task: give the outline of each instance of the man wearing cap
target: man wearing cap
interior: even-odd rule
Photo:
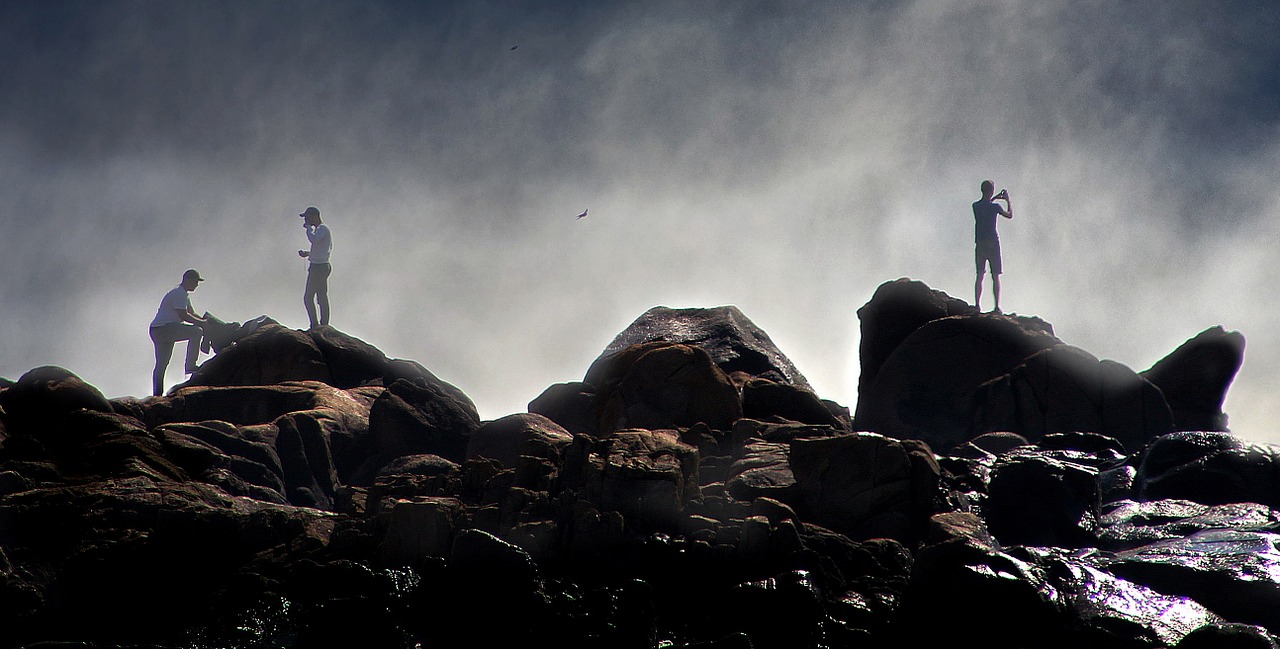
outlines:
[[[304,227],[311,245],[309,251],[299,250],[298,255],[309,260],[308,273],[304,296],[304,302],[308,315],[311,328],[329,324],[330,308],[327,292],[328,286],[327,281],[332,269],[330,263],[330,253],[332,249],[331,233],[327,225],[322,223],[319,210],[315,206],[306,208],[300,215],[304,220]],[[319,319],[317,320],[316,303],[319,307]]]
[[[185,373],[191,375],[196,369],[205,319],[196,315],[191,306],[189,295],[203,279],[195,269],[189,269],[183,275],[182,282],[163,297],[155,317],[150,325],[150,336],[154,345],[156,363],[153,373],[153,396],[163,395],[163,385],[167,367],[172,357],[174,344],[179,341],[187,341]]]

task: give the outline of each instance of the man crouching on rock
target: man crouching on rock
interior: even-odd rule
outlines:
[[[153,373],[153,396],[162,396],[165,375],[176,342],[187,340],[185,374],[193,374],[196,369],[205,320],[194,313],[190,301],[189,293],[195,290],[203,279],[196,270],[190,269],[184,273],[181,283],[165,295],[150,326],[150,336],[154,345],[156,363]]]

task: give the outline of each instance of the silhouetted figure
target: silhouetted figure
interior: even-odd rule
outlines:
[[[203,279],[196,270],[191,269],[184,272],[181,283],[164,296],[149,329],[154,346],[156,363],[153,372],[153,396],[163,395],[163,385],[167,367],[172,357],[174,344],[179,341],[187,341],[185,373],[190,374],[196,370],[205,319],[196,315],[191,306],[189,293],[195,290]]]
[[[298,255],[309,260],[308,273],[304,296],[304,302],[308,315],[311,328],[329,324],[330,316],[330,306],[327,293],[328,287],[328,278],[331,273],[330,255],[332,248],[332,240],[329,227],[322,223],[319,210],[315,207],[309,207],[300,215],[304,220],[304,227],[311,245],[309,251],[299,250]],[[319,320],[316,311],[317,303],[319,308]]]
[[[976,272],[974,305],[980,309],[983,279],[986,267],[989,265],[992,277],[994,304],[994,312],[1000,313],[1000,276],[1002,272],[1001,250],[996,225],[997,215],[1012,219],[1013,213],[1007,191],[1003,190],[993,198],[995,184],[990,180],[983,180],[980,187],[982,198],[972,204],[975,222],[975,252]],[[1002,207],[994,200],[1005,200],[1006,206]]]

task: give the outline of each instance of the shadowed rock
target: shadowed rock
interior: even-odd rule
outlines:
[[[1175,429],[1185,431],[1227,431],[1227,417],[1221,410],[1228,388],[1242,365],[1245,342],[1243,336],[1237,332],[1227,332],[1220,325],[1206,330],[1189,340],[1140,375],[1159,388],[1171,408]]]
[[[529,456],[559,461],[564,449],[572,442],[572,436],[556,423],[540,415],[532,414],[516,414],[483,424],[468,439],[466,459],[481,457],[497,460],[507,468],[516,468],[520,456]]]
[[[1174,429],[1172,416],[1160,390],[1123,365],[1112,361],[1101,360],[1073,346],[1059,345],[1035,353],[1004,376],[980,386],[973,394],[973,432],[1014,431],[1034,442],[1049,434],[1073,431],[1088,431],[1114,437],[1128,449],[1140,448],[1152,439]]]
[[[940,469],[929,450],[915,440],[896,440],[872,433],[854,433],[829,437],[796,439],[790,444],[790,465],[795,477],[797,493],[797,510],[817,523],[856,539],[886,537],[909,543],[920,538],[924,522],[933,510]]]
[[[213,386],[239,386],[268,385],[291,381],[304,381],[311,380],[334,384],[333,375],[318,345],[306,332],[290,329],[277,324],[266,324],[221,353],[202,364],[186,383],[175,388],[206,385]]]
[[[859,395],[854,422],[855,429],[873,431],[899,438],[923,439],[934,449],[944,451],[973,437],[971,423],[974,395],[984,383],[1009,373],[1038,351],[1063,344],[1038,319],[992,315],[977,316],[953,316],[931,321],[908,335],[885,360],[874,380]]]
[[[859,395],[870,388],[884,363],[899,345],[919,328],[932,321],[950,316],[976,314],[978,310],[964,301],[930,288],[922,282],[901,278],[879,286],[868,303],[856,311],[861,323]]]
[[[78,376],[67,369],[55,366],[43,366],[28,371],[13,385],[0,391],[0,416],[8,435],[25,435],[39,437],[44,433],[56,431],[64,417],[80,408],[105,413],[113,412],[112,405],[97,388],[85,382]]]
[[[588,373],[588,382],[598,387],[602,403],[598,429],[601,433],[630,428],[659,429],[690,426],[700,422],[719,430],[728,429],[742,414],[742,404],[736,388],[703,348],[659,342],[654,342],[631,347],[596,362]]]

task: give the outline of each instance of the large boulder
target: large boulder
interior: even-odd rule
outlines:
[[[759,420],[772,419],[782,419],[801,423],[837,427],[848,429],[847,410],[843,420],[824,402],[813,392],[808,389],[760,378],[751,378],[742,385],[743,413],[745,417]]]
[[[572,443],[573,436],[548,418],[535,414],[513,414],[482,425],[469,437],[466,453],[466,460],[481,457],[496,460],[507,468],[515,468],[521,456],[530,456],[559,462],[565,447]]]
[[[469,438],[480,426],[480,419],[473,403],[451,386],[442,382],[414,381],[398,378],[374,401],[369,414],[370,457],[353,473],[352,484],[369,485],[381,468],[394,459],[407,455],[434,454],[455,462],[464,462]]]
[[[257,322],[243,324],[214,322],[211,326],[222,344],[217,354],[202,365],[183,386],[230,386],[267,385],[291,381],[319,381],[343,389],[369,385],[388,385],[398,378],[417,378],[431,375],[423,367],[408,361],[394,362],[373,345],[326,325],[305,331],[289,329],[263,315]],[[234,344],[226,343],[232,337]]]
[[[384,390],[375,386],[342,391],[320,382],[306,381],[264,386],[199,386],[178,388],[168,396],[149,400],[144,405],[145,419],[154,429],[171,431],[165,438],[173,447],[185,449],[184,457],[196,463],[193,469],[207,481],[227,488],[229,493],[273,500],[270,494],[256,488],[277,490],[277,485],[263,477],[255,466],[277,467],[283,483],[278,491],[292,504],[330,509],[340,484],[345,484],[373,452],[369,421],[373,405]],[[200,441],[217,449],[228,458],[198,457],[198,449],[172,432],[197,436]],[[274,457],[263,456],[257,444],[271,449]],[[176,428],[186,423],[199,425]]]
[[[113,412],[112,405],[97,388],[83,381],[79,376],[67,369],[56,366],[41,366],[24,373],[15,384],[0,391],[0,418],[8,435],[37,437],[57,433],[64,418],[71,413],[81,409],[105,413]]]
[[[1007,374],[1037,352],[1062,344],[1040,319],[989,314],[978,316],[952,316],[930,321],[907,336],[885,360],[872,382],[860,391],[853,424],[855,429],[872,431],[898,438],[914,438],[923,440],[940,453],[975,436],[971,426],[974,395],[984,383]]]
[[[951,316],[976,314],[978,310],[962,300],[952,297],[941,291],[933,290],[922,282],[902,278],[882,284],[877,288],[870,301],[857,311],[860,322],[860,361],[859,394],[870,388],[883,364],[900,344],[917,329],[934,320]]]
[[[583,382],[569,382],[549,386],[541,394],[528,404],[528,411],[533,414],[542,415],[556,423],[572,434],[596,434],[598,430],[599,407],[597,397],[593,387]]]
[[[674,430],[618,430],[597,440],[580,435],[566,451],[562,484],[603,511],[620,512],[630,526],[642,530],[671,530],[677,527],[688,504],[699,496],[698,449],[681,442]]]
[[[752,440],[745,445],[742,455],[729,467],[729,477],[726,481],[726,487],[731,495],[742,501],[750,502],[760,498],[772,498],[784,502],[793,502],[796,495],[796,480],[788,459],[789,445],[785,443]]]
[[[1097,358],[1078,348],[1066,345],[1059,345],[1034,353],[1006,375],[986,383],[974,391],[972,432],[1013,431],[1035,443],[1048,434],[1075,431],[1095,432],[1115,438],[1127,449],[1138,449],[1152,439],[1173,430],[1172,416],[1160,390],[1122,364]]]
[[[382,385],[384,376],[389,370],[389,360],[382,351],[362,340],[342,332],[331,326],[325,325],[311,329],[307,332],[316,345],[330,371],[334,386],[340,388],[350,388],[363,385]]]
[[[189,386],[237,386],[268,385],[290,381],[317,381],[334,384],[333,374],[316,342],[307,332],[290,329],[277,324],[267,324],[260,327],[253,333],[202,364],[186,383],[177,388]]]
[[[940,469],[930,449],[913,440],[897,440],[874,433],[861,432],[827,437],[795,439],[790,444],[789,463],[796,482],[796,509],[805,518],[857,540],[884,537],[912,544],[919,539],[934,508],[940,473]]]
[[[737,388],[703,348],[686,345],[655,342],[630,347],[608,358],[606,362],[597,361],[588,374],[588,382],[601,388],[602,403],[599,428],[602,433],[630,428],[659,429],[691,426],[702,422],[714,429],[727,430],[742,414],[742,405]]]
[[[1085,547],[1093,543],[1100,508],[1096,468],[1080,462],[1046,453],[1015,452],[997,461],[991,471],[988,486],[988,494],[983,510],[990,531],[1003,545],[1034,545],[1073,548]]]
[[[1175,429],[1185,431],[1227,431],[1227,418],[1221,409],[1228,388],[1242,364],[1245,342],[1243,336],[1237,332],[1227,332],[1220,326],[1207,329],[1185,343],[1147,370],[1141,373],[1142,377],[1159,388],[1171,408]]]
[[[659,341],[693,346],[703,349],[724,373],[744,372],[748,375],[808,388],[807,382],[791,362],[774,344],[766,333],[758,327],[735,306],[677,309],[659,306],[649,309],[616,337],[601,354],[601,361],[635,345]]]
[[[1212,505],[1253,502],[1280,509],[1280,451],[1275,446],[1250,442],[1225,432],[1179,432],[1159,437],[1130,460],[1137,465],[1134,486],[1137,500],[1181,499]]]

